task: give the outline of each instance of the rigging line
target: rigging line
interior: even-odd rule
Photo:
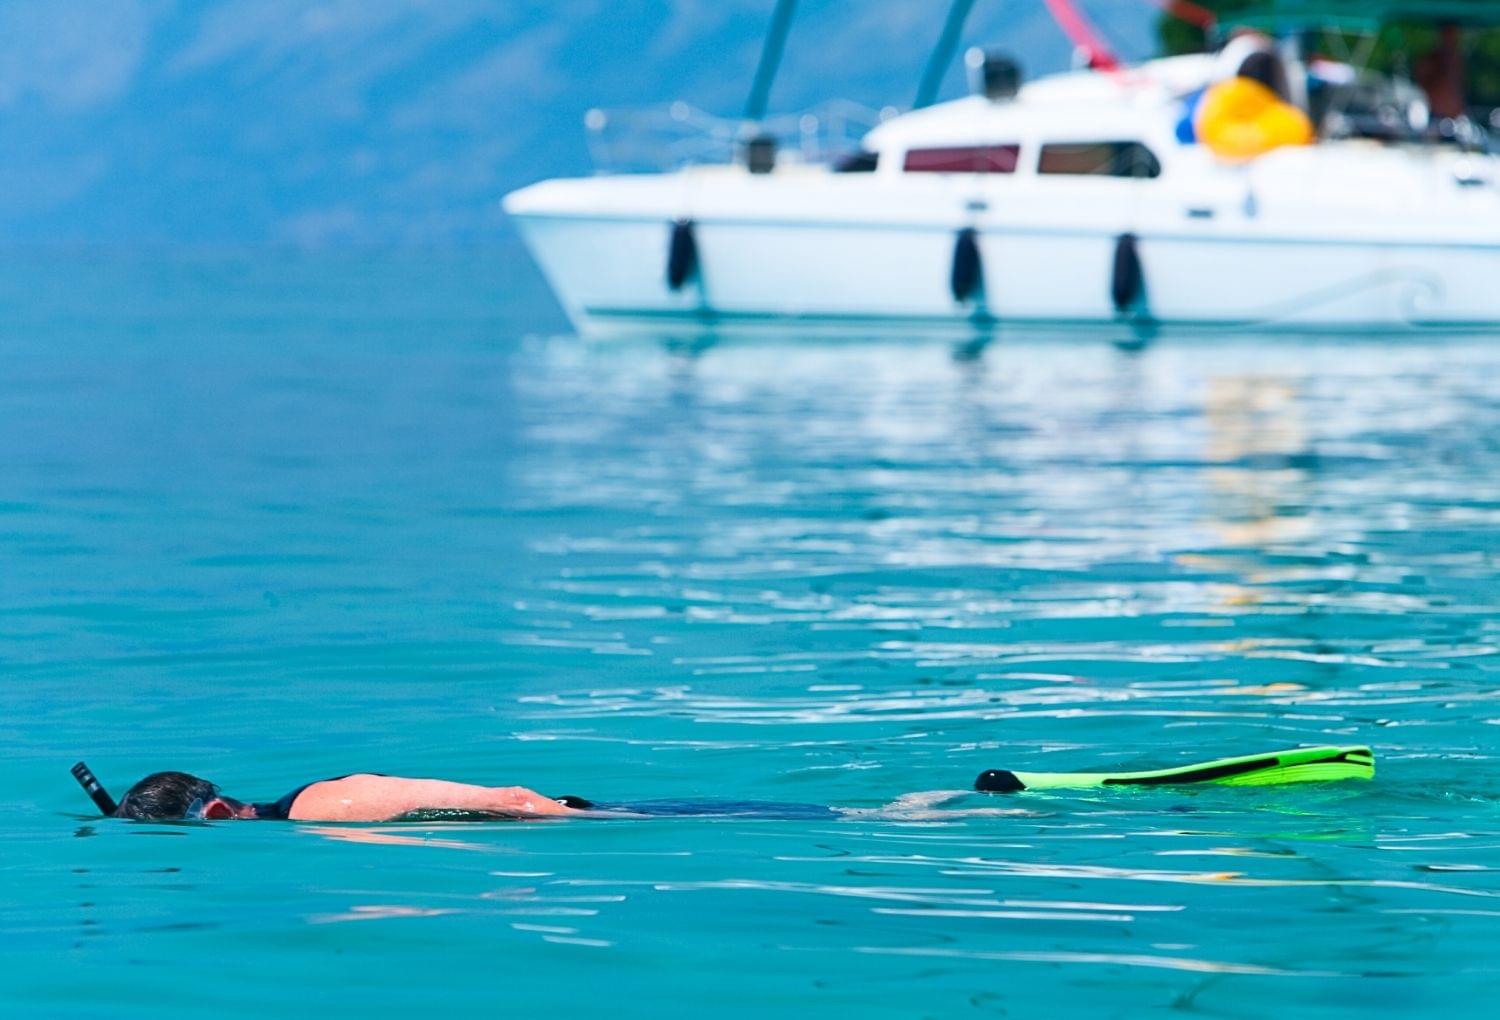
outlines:
[[[1157,7],[1163,11],[1166,15],[1207,32],[1211,31],[1217,26],[1218,18],[1216,13],[1190,0],[1149,0]]]
[[[1045,0],[1046,5],[1054,20],[1076,47],[1087,55],[1089,68],[1100,71],[1115,72],[1122,70],[1121,63],[1093,26],[1083,15],[1071,0]]]

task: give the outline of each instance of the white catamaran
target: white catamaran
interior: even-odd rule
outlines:
[[[749,132],[736,161],[537,183],[507,196],[504,203],[579,332],[599,336],[772,327],[909,330],[969,334],[1006,323],[1061,327],[1114,324],[1145,333],[1172,326],[1313,330],[1457,330],[1500,326],[1500,163],[1465,117],[1436,117],[1426,95],[1411,84],[1310,55],[1313,31],[1405,20],[1457,25],[1500,24],[1500,4],[1475,0],[1267,3],[1218,28],[1229,42],[1218,53],[1166,58],[1127,68],[1112,60],[1064,0],[1048,0],[1089,57],[1089,68],[1021,83],[1013,62],[970,51],[977,94],[892,117],[868,132],[859,151],[832,165],[778,157],[772,136]],[[1215,84],[1246,73],[1248,53],[1274,56],[1280,91],[1316,131],[1307,144],[1272,145],[1254,156],[1228,158],[1194,132],[1194,107]],[[792,5],[781,0],[745,122],[758,125]],[[958,0],[929,69],[923,92],[935,92],[971,2]],[[1267,34],[1231,36],[1247,25]]]

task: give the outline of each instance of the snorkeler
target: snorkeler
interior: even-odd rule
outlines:
[[[525,818],[568,814],[588,804],[576,798],[549,798],[523,787],[490,787],[430,779],[419,779],[363,773],[308,783],[272,802],[245,802],[223,795],[215,784],[187,773],[171,771],[152,773],[135,784],[116,805],[86,766],[79,762],[72,772],[106,815],[137,820],[195,820],[264,819],[268,820],[373,822],[394,820],[420,812],[447,812],[478,817]]]
[[[446,781],[362,773],[309,783],[270,803],[245,802],[223,795],[213,783],[183,772],[156,772],[138,781],[117,804],[83,762],[72,766],[73,775],[105,816],[154,821],[257,819],[328,822],[383,822],[405,820],[474,820],[527,819],[566,816],[595,817],[708,816],[795,820],[817,820],[871,812],[806,804],[734,801],[660,800],[600,805],[574,796],[550,798],[523,787],[492,787]],[[1015,793],[1021,791],[1191,784],[1246,786],[1373,778],[1374,761],[1368,746],[1325,746],[1249,755],[1150,771],[1103,773],[1037,773],[992,769],[979,774],[972,789],[985,793]],[[938,791],[907,795],[888,807],[911,819],[967,791]]]

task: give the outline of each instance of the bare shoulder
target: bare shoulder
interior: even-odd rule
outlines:
[[[314,782],[299,793],[291,806],[289,817],[296,820],[336,821],[340,820],[361,821],[380,821],[395,815],[385,813],[393,781],[396,785],[405,782],[396,777],[381,776],[368,773],[356,773],[336,779]]]
[[[383,821],[395,819],[416,810],[435,809],[473,810],[522,817],[569,814],[572,809],[524,787],[489,787],[441,780],[359,774],[313,784],[297,797],[289,814],[292,819],[316,821]]]

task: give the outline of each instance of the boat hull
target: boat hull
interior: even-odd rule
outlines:
[[[748,330],[912,331],[964,336],[1006,325],[1094,329],[1107,325],[1148,332],[1172,327],[1309,331],[1400,331],[1488,329],[1500,323],[1500,229],[1489,231],[1484,216],[1460,223],[1422,222],[1398,230],[1370,216],[1330,222],[1332,214],[1254,209],[1240,193],[1173,197],[1168,207],[1080,190],[1073,202],[1028,202],[1024,194],[978,196],[954,187],[899,190],[869,182],[847,185],[836,195],[829,183],[776,188],[771,182],[733,183],[669,201],[638,185],[634,201],[586,196],[597,180],[540,184],[541,195],[519,192],[507,206],[578,331],[591,336],[656,335]],[[966,228],[975,230],[982,283],[963,301],[952,290],[956,238]],[[674,222],[690,221],[696,262],[679,288],[670,287],[666,269]],[[1119,307],[1120,240],[1129,234],[1140,281],[1138,296]]]

